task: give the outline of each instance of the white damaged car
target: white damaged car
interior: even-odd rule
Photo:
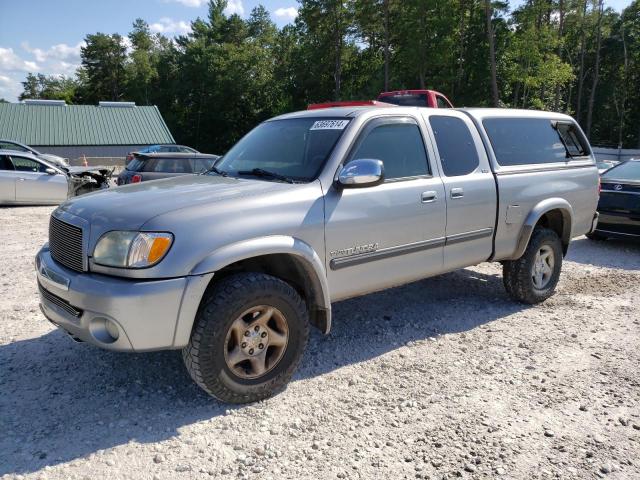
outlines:
[[[76,167],[55,165],[27,152],[0,149],[0,205],[56,205],[72,197],[108,188],[112,170],[105,167]]]

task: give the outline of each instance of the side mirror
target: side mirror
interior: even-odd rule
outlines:
[[[344,187],[349,188],[362,188],[375,186],[381,184],[384,180],[384,170],[383,161],[376,159],[357,159],[346,164],[339,173],[338,179],[338,183]]]
[[[58,173],[55,169],[51,168],[48,168],[44,171],[49,175],[56,175]]]

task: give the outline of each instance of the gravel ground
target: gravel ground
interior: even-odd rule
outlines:
[[[269,400],[248,406],[230,407],[205,396],[189,379],[177,353],[119,354],[72,342],[62,333],[54,330],[39,312],[32,257],[45,239],[50,207],[0,209],[0,477],[5,478],[132,478],[155,479],[210,478],[302,479],[363,478],[595,478],[640,479],[640,245],[618,242],[594,243],[582,238],[572,243],[557,294],[543,305],[528,307],[510,302],[502,288],[499,264],[486,264],[334,305],[334,331],[326,337],[314,332],[301,368],[286,391]]]

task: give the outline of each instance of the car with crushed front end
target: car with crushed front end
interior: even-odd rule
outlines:
[[[108,188],[112,170],[105,167],[78,167],[54,165],[33,154],[21,151],[5,150],[0,150],[0,205],[58,205],[69,198],[101,190]]]
[[[350,107],[293,112],[261,123],[238,142],[206,173],[136,184],[66,201],[50,215],[49,241],[35,257],[41,308],[44,316],[75,339],[116,351],[180,350],[192,379],[209,394],[227,402],[248,402],[266,398],[286,385],[302,358],[311,325],[328,334],[332,326],[331,303],[487,261],[502,262],[505,290],[514,300],[534,305],[553,295],[571,239],[592,231],[597,221],[598,173],[592,151],[580,127],[568,116],[556,113],[499,109],[456,109]],[[495,300],[488,291],[487,303]]]

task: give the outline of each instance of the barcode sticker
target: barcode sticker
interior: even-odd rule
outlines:
[[[345,128],[349,122],[349,120],[323,120],[319,121],[315,121],[310,130],[325,130],[329,129],[333,130],[334,129],[341,130]]]

